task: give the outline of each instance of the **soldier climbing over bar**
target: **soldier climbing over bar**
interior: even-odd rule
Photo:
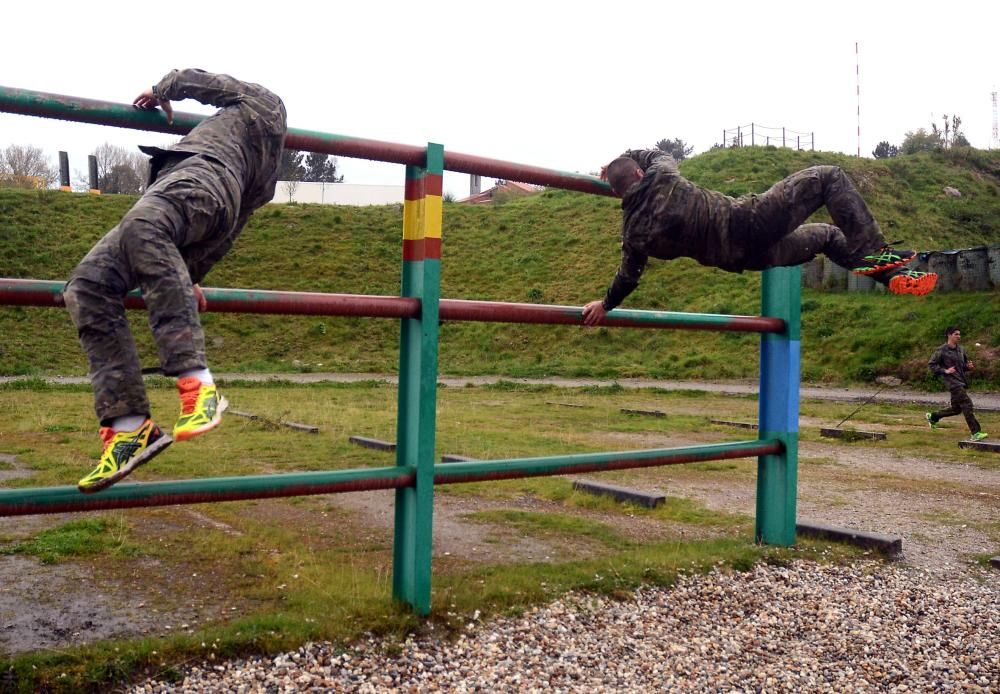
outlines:
[[[843,170],[835,166],[815,166],[790,175],[760,195],[750,194],[736,199],[698,186],[682,177],[672,156],[660,150],[630,150],[606,166],[600,174],[623,199],[622,262],[604,298],[588,303],[583,308],[584,324],[595,325],[636,288],[650,256],[665,260],[690,256],[702,264],[733,272],[803,264],[823,252],[836,264],[887,285],[891,293],[924,295],[934,289],[937,274],[912,271],[902,267],[916,257],[913,250],[897,250],[886,242],[871,212]],[[803,222],[824,205],[837,225]]]
[[[151,156],[149,185],[141,198],[77,265],[63,295],[88,358],[103,448],[98,466],[77,483],[82,492],[92,492],[107,488],[162,451],[175,440],[185,441],[218,426],[227,401],[218,393],[207,364],[204,337],[198,314],[205,301],[197,284],[228,251],[254,211],[273,198],[287,125],[285,106],[278,96],[258,85],[195,69],[174,70],[133,100],[134,107],[145,110],[162,109],[169,124],[174,116],[170,101],[190,98],[220,108],[171,148],[140,147]],[[141,288],[149,313],[149,320],[164,375],[176,376],[182,410],[170,436],[153,423],[134,340],[125,316],[124,297],[134,288]]]

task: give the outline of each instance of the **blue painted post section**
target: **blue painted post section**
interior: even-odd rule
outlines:
[[[800,329],[800,293],[801,269],[797,266],[773,268],[763,272],[762,315],[784,319],[786,326],[785,332],[763,334],[761,340],[759,410],[759,439],[779,439],[784,445],[784,453],[758,457],[758,470],[755,538],[757,542],[787,546],[795,544],[800,367],[801,336]]]

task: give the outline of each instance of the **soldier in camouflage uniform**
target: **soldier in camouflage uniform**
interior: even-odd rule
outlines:
[[[135,107],[148,110],[161,106],[169,122],[173,121],[170,101],[189,98],[220,108],[171,148],[140,148],[152,157],[148,188],[117,226],[110,230],[78,264],[63,293],[89,362],[104,449],[99,466],[78,484],[81,491],[93,492],[111,485],[170,445],[172,439],[152,422],[137,352],[126,318],[123,299],[130,290],[140,288],[145,299],[163,373],[177,377],[182,405],[172,438],[183,441],[217,426],[226,400],[218,395],[207,366],[203,333],[198,314],[201,295],[197,285],[230,248],[253,212],[273,198],[287,125],[285,108],[280,98],[263,87],[224,75],[188,69],[173,71],[134,100]]]
[[[971,441],[980,441],[988,437],[987,433],[981,430],[981,426],[974,414],[974,405],[967,391],[968,385],[968,372],[972,371],[974,366],[964,348],[960,346],[961,332],[957,326],[948,326],[945,331],[946,342],[937,348],[928,362],[928,367],[936,376],[941,376],[951,396],[951,406],[944,410],[926,413],[925,417],[931,430],[936,430],[940,419],[959,414],[963,415],[969,428]]]
[[[837,166],[815,166],[793,174],[760,195],[746,195],[737,199],[697,186],[681,176],[672,156],[659,150],[631,150],[609,164],[602,173],[616,193],[623,196],[622,262],[603,300],[589,302],[584,308],[584,323],[593,326],[635,289],[649,257],[664,259],[690,257],[705,265],[736,272],[802,264],[822,252],[837,264],[888,285],[893,293],[928,293],[936,281],[936,275],[900,269],[915,257],[915,252],[894,250],[886,243],[873,216],[845,173]],[[824,204],[836,225],[802,223]]]

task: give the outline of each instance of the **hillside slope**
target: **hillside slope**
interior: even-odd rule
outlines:
[[[578,305],[602,295],[618,264],[618,201],[552,189],[536,196],[486,208],[445,204],[442,297]],[[883,160],[856,159],[837,154],[764,148],[712,151],[682,162],[682,170],[689,179],[732,195],[760,191],[796,169],[819,163],[842,165],[858,185],[889,238],[926,251],[1000,242],[1000,153],[964,150]],[[441,373],[680,378],[751,378],[757,374],[757,336],[750,335],[483,324],[447,324],[442,327]],[[932,295],[923,298],[805,292],[803,296],[803,380],[815,382],[865,382],[879,374],[900,374],[912,384],[935,387],[923,365],[947,324],[961,324],[967,347],[982,367],[977,376],[992,388],[1000,387],[1000,292]],[[257,213],[231,253],[208,275],[206,286],[398,295],[402,206],[357,207],[271,204]],[[211,363],[216,370],[290,371],[295,370],[396,371],[398,324],[387,320],[205,314]],[[63,280],[83,254],[135,201],[129,196],[94,196],[47,191],[0,190],[0,276]],[[727,274],[686,261],[653,262],[626,307],[745,314],[759,313],[759,274]],[[87,368],[67,314],[57,309],[0,308],[0,374],[84,374]],[[132,317],[145,364],[156,364],[142,313]],[[961,199],[944,196],[944,185],[962,190]]]

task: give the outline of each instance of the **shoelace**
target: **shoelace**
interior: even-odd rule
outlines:
[[[879,250],[877,254],[873,254],[865,257],[865,260],[869,260],[876,264],[883,264],[898,261],[903,257],[897,253],[895,253],[891,247],[887,246]]]
[[[197,388],[192,390],[184,391],[180,393],[181,405],[181,414],[190,414],[195,410],[199,394],[201,390],[201,385]]]

